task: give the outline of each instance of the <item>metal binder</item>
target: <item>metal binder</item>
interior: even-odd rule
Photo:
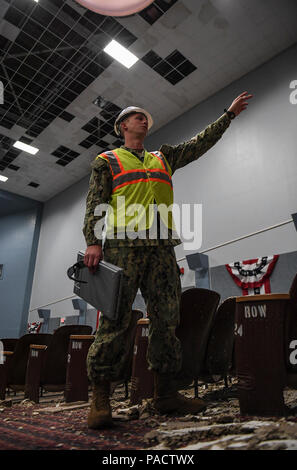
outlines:
[[[77,262],[67,270],[67,274],[70,279],[74,280],[74,293],[98,310],[100,310],[102,314],[111,320],[117,320],[121,296],[123,269],[116,266],[103,260],[99,264],[97,270],[94,274],[89,271],[88,267],[83,264],[84,253],[80,251],[77,256]]]

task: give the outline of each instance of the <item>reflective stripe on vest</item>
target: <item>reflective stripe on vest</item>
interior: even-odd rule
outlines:
[[[166,160],[165,160],[163,155],[162,153],[157,151],[158,152],[151,152],[151,154],[157,157],[161,163],[161,164],[163,167],[163,169],[169,173]]]
[[[100,155],[105,157],[105,158],[108,162],[113,176],[115,176],[118,174],[123,172],[125,170],[124,169],[118,157],[115,152],[111,151],[108,151],[103,153]]]
[[[150,168],[146,169],[124,170],[123,166],[118,156],[115,151],[109,151],[101,154],[108,162],[113,175],[113,192],[120,188],[129,184],[133,184],[141,182],[158,181],[162,183],[168,184],[172,188],[172,182],[171,177],[167,169],[167,165],[162,154],[159,152],[150,153],[157,158],[160,162],[163,168],[164,169],[152,169]]]
[[[171,168],[164,155],[160,152],[149,153],[145,151],[145,153],[143,161],[125,149],[119,148],[112,151],[108,151],[101,154],[96,158],[101,158],[108,164],[112,174],[112,194],[109,203],[110,209],[107,215],[106,224],[106,234],[107,238],[113,238],[115,234],[124,233],[133,226],[132,232],[146,230],[150,228],[155,220],[155,208],[157,207],[164,226],[175,231],[172,213],[173,193],[171,174]]]

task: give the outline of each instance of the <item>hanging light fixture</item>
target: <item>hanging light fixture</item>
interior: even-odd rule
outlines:
[[[153,0],[75,0],[83,6],[93,11],[102,15],[111,16],[127,16],[133,14],[142,10],[152,3],[153,3]]]

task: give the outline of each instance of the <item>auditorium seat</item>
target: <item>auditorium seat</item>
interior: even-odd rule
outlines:
[[[95,335],[70,335],[67,363],[65,393],[64,391],[65,401],[67,402],[84,401],[88,401],[89,383],[86,364],[88,351],[95,338]]]
[[[46,347],[31,347],[31,351],[29,357],[26,381],[26,392],[31,401],[39,402],[39,393],[40,387],[47,391],[61,391],[65,390],[66,378],[67,360],[70,336],[73,335],[90,335],[92,331],[92,327],[87,325],[65,325],[57,329],[51,337],[51,340]]]
[[[288,350],[287,351],[286,361],[287,367],[287,386],[291,388],[297,389],[297,354],[294,354],[294,350],[297,351],[297,273],[294,278],[291,286],[289,291],[290,301],[290,313],[288,322],[286,335],[288,336],[286,341]],[[292,363],[292,358],[291,354],[295,355],[293,358],[295,363]]]
[[[285,387],[297,388],[297,280],[297,276],[295,276],[288,294],[271,294],[237,297],[236,302],[235,333],[235,353],[236,373],[238,380],[238,385],[240,409],[242,415],[283,416],[288,412],[284,402],[283,391]],[[292,363],[292,356],[296,360]]]
[[[87,376],[86,365],[86,359],[89,348],[95,337],[94,335],[71,335],[69,344],[67,370],[66,375],[65,400],[67,402],[82,401],[88,401],[88,388],[89,384]],[[131,378],[134,347],[135,338],[137,325],[137,321],[142,318],[144,312],[134,309],[132,312],[131,320],[126,337],[127,360],[124,366],[124,370],[121,372],[122,380],[112,383],[111,390],[112,394],[119,384],[125,384],[125,398],[128,399],[128,382]]]
[[[199,379],[205,382],[214,382],[225,378],[225,383],[227,386],[227,377],[232,366],[232,362],[234,343],[234,330],[236,301],[236,297],[229,297],[220,304],[215,314],[209,337],[201,373],[199,375]]]
[[[221,296],[217,292],[206,289],[198,288],[192,288],[183,292],[181,296],[180,313],[180,323],[176,331],[176,335],[180,339],[183,353],[182,373],[176,379],[178,388],[182,388],[197,380],[202,366],[210,330],[217,307]],[[146,358],[148,342],[148,332],[149,318],[138,320],[133,361],[131,395],[131,404],[140,403],[143,398],[149,398],[153,396],[153,375],[148,369]],[[197,384],[194,391],[196,392]]]
[[[200,288],[193,288],[182,292],[180,306],[180,323],[176,330],[176,336],[180,339],[183,355],[181,372],[177,380],[179,384],[179,388],[188,385],[194,381],[195,392],[195,396],[198,397],[198,381],[199,375],[202,370],[204,360],[208,341],[215,314],[220,300],[220,295],[216,292],[212,290]]]
[[[3,351],[4,360],[4,364],[0,364],[0,399],[4,400],[7,387],[15,391],[25,391],[27,363],[31,344],[44,345],[48,345],[52,337],[50,334],[27,334],[19,338],[15,343],[15,349],[12,351]],[[12,346],[11,342],[10,346]]]
[[[0,341],[3,345],[3,350],[6,351],[14,351],[16,346],[16,344],[18,340],[18,338],[4,338],[0,340]]]

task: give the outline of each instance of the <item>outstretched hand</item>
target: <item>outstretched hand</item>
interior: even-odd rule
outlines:
[[[244,92],[238,96],[232,103],[228,110],[229,111],[234,112],[237,117],[242,111],[246,109],[248,105],[248,101],[246,101],[250,99],[254,96],[246,92]]]

